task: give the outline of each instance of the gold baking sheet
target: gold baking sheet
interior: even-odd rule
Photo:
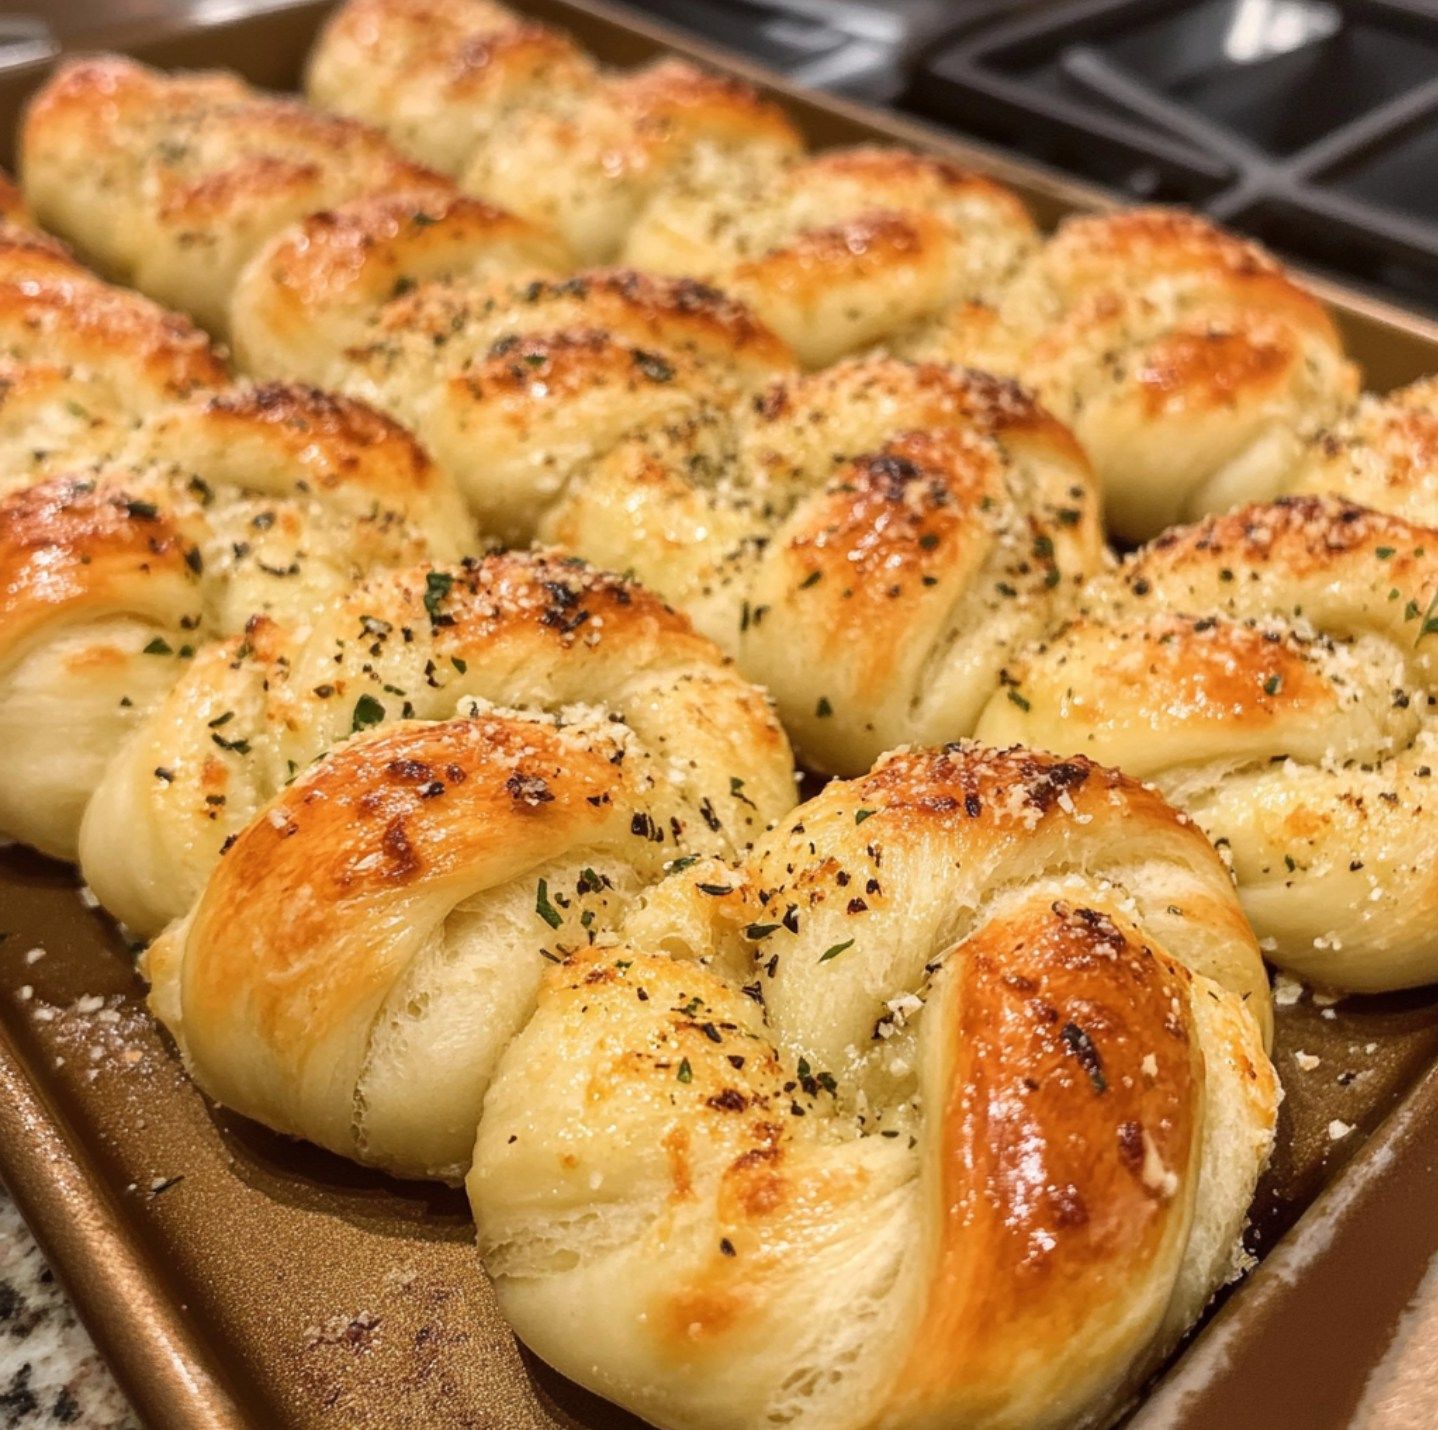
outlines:
[[[155,1427],[606,1427],[636,1423],[525,1357],[502,1324],[470,1246],[471,1228],[459,1193],[397,1184],[210,1108],[183,1076],[167,1041],[145,1014],[130,954],[114,929],[82,904],[72,871],[15,848],[0,855],[0,1172],[138,1410]],[[1269,1259],[1234,1293],[1133,1414],[1143,1430],[1438,1425],[1438,1397],[1424,1315],[1438,1325],[1438,1301],[1422,1284],[1438,1238],[1438,992],[1321,1006],[1307,998],[1279,1010],[1277,1058],[1287,1089],[1278,1156],[1255,1207],[1255,1244]],[[995,173],[1020,190],[1046,222],[1103,195],[904,120],[798,92],[692,41],[672,45],[755,78],[785,98],[817,144],[884,140],[928,145]],[[232,66],[257,84],[290,89],[326,5],[305,4],[170,35],[116,34],[115,42],[157,64]],[[1387,387],[1438,368],[1438,325],[1321,283],[1372,386]],[[659,28],[596,5],[536,0],[517,7],[571,29],[605,61],[641,62],[671,41]],[[45,74],[38,65],[0,75],[0,135],[11,136],[21,102]],[[1321,1059],[1309,1073],[1296,1067],[1298,1049]]]

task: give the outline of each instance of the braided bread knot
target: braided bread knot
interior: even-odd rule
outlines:
[[[468,1186],[485,1259],[504,1311],[526,1344],[564,1373],[663,1427],[1043,1426],[1097,1422],[1141,1380],[1233,1269],[1239,1231],[1272,1139],[1277,1087],[1263,1045],[1269,1017],[1265,972],[1222,865],[1200,832],[1147,788],[1087,762],[965,746],[898,752],[798,809],[734,868],[704,864],[669,877],[628,917],[618,947],[595,947],[546,972],[534,1014],[504,1052],[489,1088]]]
[[[277,238],[246,271],[235,300],[238,351],[251,370],[323,380],[378,407],[415,429],[439,464],[454,475],[484,527],[511,543],[525,543],[577,473],[635,428],[672,422],[708,400],[737,398],[793,366],[789,350],[742,306],[704,284],[610,268],[559,279],[535,275],[555,253],[512,231],[515,221],[473,200],[417,205],[400,198],[359,204],[309,220]]]
[[[74,446],[117,441],[132,422],[193,395],[229,385],[227,370],[205,335],[180,316],[163,311],[148,300],[105,283],[82,267],[54,240],[14,228],[8,220],[0,231],[0,493],[26,483]]]
[[[87,435],[100,457],[69,452],[74,469],[0,499],[0,830],[56,856],[74,858],[81,814],[120,738],[176,682],[204,640],[238,631],[254,613],[305,619],[371,568],[457,555],[468,527],[458,496],[401,428],[358,404],[290,386],[226,392],[160,410],[130,432],[102,424]],[[117,831],[115,849],[122,855],[128,841]]]
[[[776,383],[749,401],[708,407],[678,422],[638,431],[578,477],[543,526],[543,534],[600,564],[634,573],[687,612],[775,696],[787,726],[812,767],[841,772],[860,771],[885,748],[969,732],[1009,653],[1047,628],[1102,562],[1100,527],[1090,469],[1068,432],[1016,386],[959,369],[880,358],[845,362],[821,373]]]
[[[61,66],[28,108],[20,140],[26,195],[41,223],[71,240],[101,271],[193,316],[212,332],[226,334],[231,290],[244,263],[279,230],[310,213],[367,194],[398,190],[453,191],[449,180],[404,158],[383,135],[363,125],[256,91],[234,76],[215,72],[167,75],[119,56],[75,60]]]
[[[206,1091],[253,1118],[401,1175],[458,1178],[467,1167],[489,1067],[530,1010],[544,960],[591,941],[675,857],[736,854],[794,802],[788,745],[765,703],[684,620],[636,586],[551,555],[496,556],[469,567],[398,574],[370,584],[306,634],[193,676],[137,737],[86,821],[85,871],[106,903],[148,915],[151,928],[214,868],[192,913],[153,947],[154,1003]],[[125,860],[113,858],[117,822],[130,831]],[[156,782],[148,767],[163,755],[173,778]]]
[[[1061,753],[1080,751],[1153,781],[1217,841],[1230,860],[1245,910],[1273,961],[1319,983],[1369,992],[1415,985],[1438,977],[1432,850],[1438,846],[1438,806],[1430,789],[1438,752],[1431,715],[1438,678],[1438,532],[1332,498],[1299,497],[1251,507],[1167,533],[1131,556],[1111,579],[1094,583],[1080,616],[1009,664],[1006,692],[994,698],[978,722],[980,739],[1022,741]]]
[[[1153,209],[1069,218],[992,302],[960,304],[901,340],[898,348],[912,356],[963,362],[1024,380],[1075,432],[1100,474],[1111,529],[1125,541],[1143,541],[1171,523],[1280,493],[1302,461],[1304,436],[1341,416],[1357,394],[1357,371],[1343,356],[1340,338],[1322,303],[1298,286],[1269,254],[1188,213]]]
[[[1438,528],[1438,378],[1427,378],[1385,395],[1365,394],[1341,420],[1310,435],[1288,490],[1295,493],[1333,494],[1377,510],[1389,512],[1421,525]]]
[[[772,165],[801,150],[802,139],[779,105],[758,95],[752,86],[670,58],[630,71],[601,71],[564,33],[535,24],[485,0],[362,0],[341,7],[315,43],[305,87],[314,104],[379,125],[405,152],[458,178],[463,187],[562,234],[584,264],[613,262],[634,220],[653,193],[699,176]]]
[[[821,367],[959,303],[992,298],[1037,244],[1037,231],[1022,201],[1005,186],[941,159],[902,150],[858,148],[805,157],[665,187],[640,214],[623,249],[623,261],[654,272],[695,275],[718,284],[744,301],[793,348],[807,367]]]
[[[313,104],[381,127],[407,155],[457,177],[473,153],[493,132],[496,124],[510,109],[542,100],[552,90],[574,91],[594,85],[595,67],[577,44],[562,31],[528,21],[490,0],[355,0],[338,8],[317,37],[308,62],[305,89]]]
[[[493,279],[571,271],[575,264],[565,245],[552,235],[490,204],[452,192],[421,190],[373,195],[313,213],[280,230],[240,272],[230,304],[231,333],[238,363],[247,372],[342,387],[350,371],[353,351],[374,345],[392,325],[379,315],[422,284],[482,283]],[[440,348],[449,340],[441,328],[430,327],[429,341]]]
[[[424,567],[384,573],[352,590],[311,624],[253,622],[243,636],[205,650],[112,763],[90,807],[81,836],[81,867],[103,903],[139,931],[153,932],[190,907],[220,853],[279,789],[354,732],[394,719],[436,721],[479,706],[523,710],[569,722],[600,709],[629,731],[655,769],[667,763],[661,784],[684,809],[682,842],[666,816],[655,840],[672,858],[692,847],[715,853],[745,844],[794,798],[788,746],[761,694],[735,676],[711,644],[649,593],[555,553],[497,555],[455,567]]]

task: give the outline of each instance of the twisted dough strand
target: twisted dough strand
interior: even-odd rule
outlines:
[[[1042,245],[1019,199],[1000,185],[925,155],[859,148],[804,157],[792,130],[748,89],[671,64],[615,75],[590,68],[569,43],[480,0],[351,0],[321,38],[312,61],[313,94],[374,121],[453,171],[460,151],[473,153],[466,185],[525,218],[489,217],[489,272],[526,261],[545,270],[599,258],[721,283],[813,366],[877,342],[906,355],[963,362],[1027,381],[1057,415],[1075,426],[1108,495],[1113,528],[1124,540],[1144,540],[1167,523],[1288,489],[1309,463],[1307,444],[1350,419],[1358,379],[1324,310],[1265,253],[1190,215],[1154,210],[1073,218]],[[408,167],[373,131],[315,118],[247,91],[231,96],[211,77],[162,78],[124,69],[60,77],[38,104],[26,131],[40,207],[63,231],[84,234],[87,215],[59,211],[78,140],[104,106],[96,91],[148,96],[144,104],[120,102],[104,170],[123,201],[148,213],[144,174],[168,174],[149,113],[171,111],[188,139],[167,192],[158,251],[173,240],[170,220],[225,257],[194,276],[209,323],[231,303],[239,326],[256,293],[232,294],[241,263],[305,209],[382,194],[454,204],[452,181]],[[258,280],[270,325],[287,328],[287,348],[320,360],[297,313],[315,300],[289,301],[282,277]],[[353,172],[317,183],[307,166],[327,144],[344,146]],[[378,288],[334,297],[323,348]],[[215,233],[215,215],[235,210],[245,221]],[[217,208],[192,197],[213,190],[226,196]],[[241,344],[265,363],[265,340]]]
[[[1332,494],[1428,527],[1438,527],[1438,379],[1426,378],[1382,397],[1367,393],[1343,419],[1310,435],[1289,490],[1297,493]]]
[[[727,183],[704,182],[668,188],[640,215],[623,249],[625,261],[662,272],[693,274],[720,284],[748,302],[796,351],[807,366],[820,367],[959,303],[991,298],[1037,244],[1036,229],[1021,200],[1004,186],[939,158],[895,149],[855,148],[772,166]]]
[[[534,1016],[504,1052],[487,1097],[468,1188],[502,1307],[528,1346],[567,1374],[661,1426],[1056,1425],[1096,1421],[1138,1383],[1227,1274],[1253,1186],[1271,1144],[1277,1087],[1263,1050],[1267,981],[1223,869],[1203,837],[1147,790],[1086,762],[954,747],[899,753],[797,810],[734,871],[688,870],[655,889],[614,948],[588,950],[546,975]]]
[[[119,739],[174,683],[207,640],[239,630],[257,612],[298,620],[347,590],[372,567],[459,555],[467,527],[456,495],[402,430],[365,408],[301,389],[273,387],[227,394],[162,411],[124,439],[120,451],[0,499],[0,829],[59,857],[74,858],[81,813]]]
[[[458,572],[423,570],[377,581],[300,639],[276,635],[227,669],[193,674],[134,741],[86,820],[86,870],[103,894],[119,879],[145,899],[175,902],[174,881],[207,881],[191,915],[156,944],[149,958],[154,1001],[208,1092],[253,1117],[402,1175],[458,1178],[467,1166],[489,1066],[530,1009],[544,958],[593,938],[676,856],[737,853],[793,802],[792,767],[783,735],[764,703],[682,619],[638,588],[555,557],[503,555]],[[222,704],[247,748],[217,756],[206,737]],[[112,819],[136,820],[142,837],[130,860],[115,861]],[[399,715],[401,724],[345,740],[351,729]],[[156,782],[144,767],[163,753],[175,777]]]
[[[338,9],[312,51],[305,89],[314,104],[379,126],[410,155],[457,178],[464,188],[561,234],[584,264],[614,262],[630,228],[652,193],[687,176],[713,181],[715,174],[777,163],[802,149],[802,139],[778,106],[759,97],[749,86],[669,58],[632,71],[600,71],[564,33],[528,21],[487,0],[364,0]]]
[[[152,933],[190,907],[220,851],[275,792],[355,731],[388,720],[444,720],[475,704],[556,715],[600,708],[622,722],[655,761],[669,761],[663,781],[688,808],[681,833],[665,825],[656,841],[676,852],[721,852],[750,843],[770,815],[793,802],[789,745],[759,692],[739,679],[685,620],[642,589],[554,554],[495,555],[460,567],[425,567],[383,573],[347,592],[311,624],[252,621],[243,636],[205,650],[110,764],[89,808],[81,835],[81,868],[103,902],[137,931]]]
[[[1154,208],[1069,218],[992,304],[959,305],[900,344],[913,355],[963,362],[1022,379],[1061,419],[1071,424],[1102,477],[1110,527],[1124,541],[1144,540],[1171,523],[1282,491],[1300,461],[1304,434],[1335,421],[1357,396],[1357,369],[1344,360],[1338,335],[1322,304],[1295,284],[1270,255],[1192,215]]]
[[[1251,507],[1165,534],[1127,560],[1112,580],[1096,583],[1080,616],[1014,661],[978,725],[979,738],[1089,754],[1153,781],[1228,851],[1245,909],[1272,960],[1316,982],[1368,992],[1430,982],[1438,971],[1430,855],[1438,836],[1438,810],[1429,787],[1438,756],[1432,717],[1438,662],[1433,604],[1438,597],[1438,532],[1331,498],[1302,497]]]
[[[221,389],[230,383],[225,366],[204,335],[179,315],[163,311],[146,299],[104,283],[81,266],[55,241],[16,227],[10,218],[0,225],[0,493],[26,483],[74,448],[113,445],[132,422],[189,397]]]
[[[443,177],[405,160],[381,134],[350,121],[322,115],[302,104],[261,94],[231,75],[214,72],[167,76],[124,58],[110,56],[69,62],[37,95],[27,110],[20,142],[25,194],[39,222],[70,240],[103,272],[193,316],[219,336],[227,331],[229,298],[237,274],[254,252],[280,228],[322,208],[363,194],[402,190],[447,192],[452,186]]]
[[[356,289],[373,288],[371,270],[398,277],[387,300],[361,319],[326,330],[323,350],[296,360],[296,346],[317,349],[321,330],[313,321],[292,324],[275,316],[274,294],[285,304],[295,302],[294,269],[328,268],[331,242],[348,247],[351,232],[374,233],[379,225],[374,204],[346,209],[337,223],[324,215],[262,253],[241,285],[235,325],[240,349],[254,367],[275,373],[301,369],[375,404],[416,428],[440,463],[453,473],[486,527],[514,543],[529,540],[568,482],[633,428],[672,421],[705,400],[743,395],[793,365],[788,349],[739,305],[700,283],[602,269],[570,277],[474,278],[465,254],[493,255],[495,241],[488,227],[473,237],[466,206],[431,212],[422,231],[428,246],[449,255],[449,269],[438,276],[407,238],[363,244],[363,264],[347,267],[346,280]],[[331,310],[328,292],[313,305],[315,318]]]
[[[811,766],[852,773],[895,744],[969,731],[1009,652],[1050,625],[1102,562],[1097,503],[1089,467],[1067,432],[1015,386],[947,367],[871,358],[774,385],[754,399],[632,435],[572,486],[542,532],[601,564],[630,570],[683,608],[776,697],[781,714]]]
[[[356,402],[285,383],[236,388],[204,336],[186,321],[96,279],[57,244],[19,228],[23,215],[0,221],[0,456],[0,593],[0,829],[61,857],[74,857],[81,814],[118,740],[175,680],[204,640],[238,630],[257,612],[296,618],[348,588],[372,566],[458,557],[474,540],[457,491],[398,426]]]

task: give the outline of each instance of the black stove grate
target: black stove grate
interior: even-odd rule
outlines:
[[[1308,263],[1438,312],[1438,4],[1433,0],[1077,0],[1037,8],[980,34],[938,42],[922,57],[901,100],[902,107],[1146,200],[1187,203]]]

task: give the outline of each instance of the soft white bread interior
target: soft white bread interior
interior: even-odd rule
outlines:
[[[698,868],[672,877],[631,917],[618,947],[587,949],[545,975],[534,1015],[501,1057],[486,1099],[469,1187],[484,1256],[506,1314],[529,1348],[569,1376],[662,1427],[1033,1427],[1099,1423],[1135,1388],[1234,1268],[1247,1205],[1271,1144],[1278,1089],[1264,1049],[1268,993],[1261,962],[1221,864],[1201,834],[1148,790],[1087,762],[960,747],[900,753],[797,810],[736,869]]]

